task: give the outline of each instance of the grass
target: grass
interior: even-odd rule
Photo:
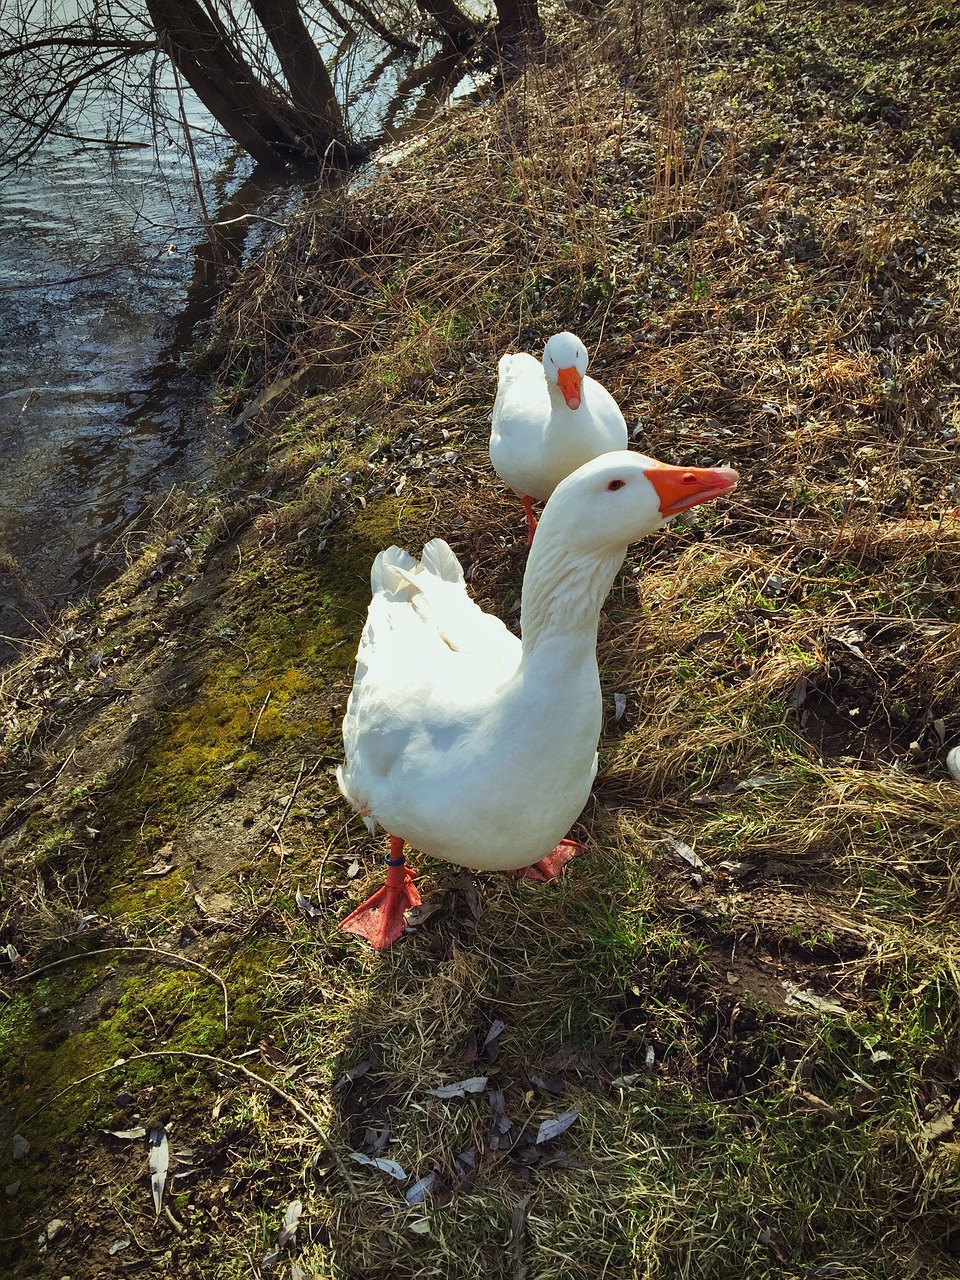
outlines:
[[[432,124],[406,160],[335,200],[310,198],[225,302],[206,360],[231,415],[277,389],[207,500],[165,503],[122,580],[71,614],[3,681],[0,756],[0,941],[9,947],[0,1015],[4,1178],[6,1271],[13,1277],[116,1276],[133,1260],[160,1274],[223,1280],[257,1273],[294,1198],[304,1206],[296,1238],[274,1273],[338,1280],[405,1277],[936,1280],[958,1275],[958,794],[942,763],[959,734],[957,480],[957,16],[946,6],[772,3],[712,10],[628,1],[563,22],[515,80],[484,104]],[[577,828],[590,848],[554,886],[472,878],[425,860],[420,883],[432,915],[397,948],[376,956],[335,926],[378,880],[381,849],[340,801],[331,772],[376,550],[450,538],[483,605],[515,619],[522,565],[520,505],[495,482],[484,454],[498,355],[568,326],[588,341],[593,371],[623,404],[636,446],[667,461],[732,462],[743,476],[736,498],[633,548],[601,618],[599,652],[606,717],[595,793]],[[165,1123],[177,1163],[166,1214],[154,1219],[142,1141],[110,1134]],[[228,998],[203,971],[145,962],[141,946],[183,953],[223,979]],[[50,960],[110,945],[123,951],[27,976]],[[537,1143],[541,1123],[576,1110],[562,1135]],[[449,1099],[430,1091],[478,1076],[486,1086]],[[398,1162],[405,1178],[348,1158],[351,1151]],[[433,1173],[426,1198],[409,1204],[404,1193]],[[23,1160],[9,1158],[16,1131],[32,1144]],[[53,1217],[68,1228],[38,1244]]]

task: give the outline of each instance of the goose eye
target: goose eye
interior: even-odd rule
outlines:
[[[625,486],[625,481],[619,479],[615,479],[610,482],[607,487],[607,491],[617,491]]]

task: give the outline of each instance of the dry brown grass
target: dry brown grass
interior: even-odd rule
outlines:
[[[136,874],[114,919],[170,942],[188,922],[240,1008],[230,1052],[250,1053],[320,1120],[343,1150],[382,1151],[405,1169],[405,1182],[357,1164],[354,1193],[290,1112],[226,1073],[213,1086],[173,1070],[137,1084],[139,1106],[168,1109],[202,1166],[177,1209],[189,1230],[139,1223],[171,1273],[229,1278],[255,1269],[293,1196],[305,1202],[297,1262],[316,1277],[741,1280],[793,1276],[929,1280],[956,1274],[956,1151],[960,809],[942,757],[960,736],[957,484],[958,265],[954,123],[959,93],[950,14],[936,8],[824,6],[801,1],[707,13],[629,2],[558,32],[518,80],[479,108],[436,122],[398,166],[306,207],[223,307],[223,403],[236,414],[273,387],[269,413],[251,419],[250,482],[153,590],[171,660],[149,674],[163,696],[134,704],[158,726],[123,741],[137,768],[70,802],[76,776],[51,707],[68,688],[70,645],[57,647],[42,697],[8,687],[8,807],[22,803],[14,772],[48,783],[6,855],[5,924],[39,951],[84,907],[84,875],[112,837],[84,833],[111,822],[141,856],[120,864],[139,872],[172,835],[191,872],[158,909]],[[440,864],[423,867],[423,891],[438,910],[418,934],[380,957],[344,939],[335,922],[374,883],[379,847],[345,811],[329,773],[372,552],[388,542],[450,536],[486,606],[513,617],[522,567],[519,507],[491,477],[484,453],[497,356],[565,326],[581,331],[643,450],[672,461],[733,461],[743,476],[736,498],[633,550],[602,617],[599,654],[607,715],[597,790],[579,828],[591,849],[556,886],[485,879],[475,889]],[[215,757],[208,794],[176,808],[150,752],[203,702],[223,655],[250,705],[237,752]],[[100,1036],[111,1060],[133,1039],[213,1034],[195,1012],[136,988],[148,1016],[91,1004],[62,1045],[81,1076],[78,1035]],[[309,670],[314,684],[286,713],[330,724],[248,751],[258,708]],[[102,1144],[112,1175],[109,1203],[133,1220],[147,1211],[127,1162]],[[200,563],[216,581],[216,611],[204,615],[177,582]],[[82,1094],[88,1147],[111,1119],[111,1096]],[[572,1107],[581,1115],[561,1141],[536,1147],[538,1123]],[[223,922],[191,898],[196,883],[238,899]],[[476,1074],[490,1077],[485,1091],[442,1101],[429,1090]],[[422,1205],[406,1206],[403,1191],[432,1171],[436,1190]],[[286,827],[248,830],[265,813],[273,823],[299,785]],[[307,918],[291,899],[298,884],[324,912]],[[107,640],[87,634],[73,661],[80,666]],[[74,1188],[69,1211],[85,1225],[91,1212]],[[72,724],[99,730],[92,705]],[[178,684],[188,660],[201,683]],[[142,693],[124,656],[117,671]]]

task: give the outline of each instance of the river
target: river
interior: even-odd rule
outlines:
[[[215,132],[203,107],[187,93],[183,102],[193,138],[196,170],[179,137],[156,139],[148,121],[125,130],[123,147],[111,149],[54,138],[24,170],[0,182],[0,664],[15,656],[24,637],[43,636],[64,604],[115,576],[125,563],[125,532],[143,507],[174,486],[201,486],[229,441],[208,410],[209,387],[190,374],[185,363],[200,321],[211,314],[219,283],[210,270],[202,206],[215,218],[245,211],[265,216],[233,224],[228,249],[234,259],[251,252],[296,193],[254,173],[251,162]],[[453,59],[440,59],[432,73],[394,55],[381,63],[361,50],[350,61],[363,72],[349,96],[351,121],[366,133],[372,117],[395,138],[443,100],[474,90]],[[93,100],[86,109],[83,133],[102,136],[111,102]]]
[[[207,427],[206,392],[180,365],[193,323],[212,299],[192,298],[194,316],[184,314],[203,231],[194,171],[186,154],[174,142],[158,148],[146,133],[116,152],[56,139],[27,168],[0,184],[0,546],[0,631],[6,637],[42,632],[64,602],[116,572],[123,562],[117,538],[148,496],[174,485],[197,483],[206,475],[219,444]],[[197,130],[197,164],[211,202],[229,198],[250,174],[251,165],[212,137],[203,109],[193,102],[189,115]]]

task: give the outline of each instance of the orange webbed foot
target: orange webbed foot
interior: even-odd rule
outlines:
[[[364,938],[376,949],[381,950],[391,946],[403,936],[407,929],[405,914],[410,908],[421,905],[422,898],[413,881],[418,873],[405,865],[402,840],[391,836],[391,856],[386,859],[388,869],[385,884],[340,923],[340,929]]]
[[[569,861],[585,851],[585,845],[575,840],[565,837],[549,854],[532,865],[514,872],[507,872],[508,875],[544,882],[558,878]]]

